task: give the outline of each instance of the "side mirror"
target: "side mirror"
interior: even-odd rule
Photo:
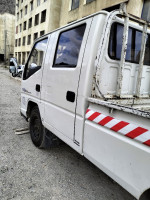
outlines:
[[[16,67],[14,66],[9,66],[9,71],[10,73],[15,74],[16,72]]]

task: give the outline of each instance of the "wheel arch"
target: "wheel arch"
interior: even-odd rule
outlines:
[[[38,107],[38,104],[32,101],[30,101],[28,102],[27,111],[27,118],[30,118],[31,112],[34,107]]]
[[[139,199],[140,200],[149,200],[150,198],[150,188],[148,189],[142,193],[142,194]]]

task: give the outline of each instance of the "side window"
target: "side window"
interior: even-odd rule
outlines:
[[[48,38],[47,40],[47,38],[45,39],[40,41],[35,44],[33,48],[29,58],[27,62],[25,67],[24,76],[23,78],[26,79],[28,78],[41,68],[43,60],[44,55],[46,48]]]
[[[129,28],[128,35],[128,40],[126,54],[126,59],[124,59],[128,62],[137,63],[139,63],[141,47],[142,39],[142,32],[139,31],[133,28]],[[109,44],[108,53],[111,59],[118,60],[122,59],[121,58],[121,56],[123,37],[123,25],[122,25],[118,23],[113,23],[111,28]]]
[[[58,42],[56,49],[55,57],[53,67],[67,67],[71,68],[76,67],[80,50],[81,45],[82,43],[83,37],[85,30],[86,24],[79,26],[67,31],[61,33],[59,37]]]

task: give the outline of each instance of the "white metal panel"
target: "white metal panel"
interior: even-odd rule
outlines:
[[[44,55],[41,68],[28,78],[26,80],[22,80],[21,87],[21,109],[22,113],[26,116],[26,113],[29,100],[39,104],[41,97],[42,81],[42,77],[44,66],[45,61],[45,57],[46,53],[45,52]],[[40,85],[40,92],[37,92],[36,90],[36,86],[37,84]],[[42,114],[43,116],[43,109],[39,108]],[[49,37],[47,36],[46,38],[50,38],[50,35]],[[47,46],[45,51],[46,52],[47,48]]]
[[[134,63],[127,63],[126,61],[123,73],[122,88],[122,95],[126,97],[134,97],[132,96],[136,95],[136,89],[137,77],[139,65],[138,65]]]
[[[46,62],[45,69],[43,75],[43,89],[42,98],[45,102],[45,112],[44,123],[52,127],[57,130],[57,131],[56,135],[58,132],[63,135],[70,139],[70,145],[72,145],[74,134],[75,114],[76,102],[78,87],[79,78],[80,72],[82,65],[82,61],[89,32],[90,26],[91,26],[92,18],[90,18],[82,21],[72,25],[70,27],[66,27],[61,30],[61,29],[51,34],[51,39],[49,43],[48,52],[46,56]],[[76,68],[54,68],[53,65],[56,47],[59,36],[59,35],[62,31],[66,31],[77,26],[81,25],[82,24],[86,24],[86,27],[84,35],[81,46],[78,60]],[[67,91],[71,91],[75,93],[75,100],[76,101],[72,102],[67,101],[66,97]]]
[[[103,95],[108,98],[113,98],[111,97],[117,96],[117,85],[118,75],[119,71],[120,63],[119,61],[111,60],[107,54],[105,58],[102,62],[101,67],[102,67],[101,72],[99,88]],[[133,63],[127,63],[126,61],[123,72],[122,85],[122,93],[121,91],[122,96],[126,98],[133,97],[136,93],[137,76],[138,72],[138,65]]]
[[[141,83],[140,92],[141,97],[149,97],[150,95],[150,66],[148,66],[144,65],[143,70]]]
[[[149,188],[150,184],[150,175],[149,171],[150,161],[149,157],[150,155],[150,148],[143,145],[135,142],[129,138],[120,135],[108,129],[93,123],[94,122],[86,121],[85,125],[84,136],[84,145],[83,152],[85,157],[87,158],[101,169],[127,190],[134,196],[137,198],[147,189]]]
[[[96,70],[95,67],[95,60],[98,48],[99,42],[97,41],[100,41],[102,34],[104,30],[103,28],[106,20],[107,15],[102,13],[103,14],[98,15],[93,18],[93,22],[92,22],[88,38],[88,41],[86,46],[85,53],[83,59],[81,72],[79,84],[78,94],[77,103],[76,113],[75,132],[75,139],[82,147],[83,128],[78,128],[82,126],[83,121],[88,102],[87,101],[87,96],[88,98],[91,94],[93,77],[94,71]]]

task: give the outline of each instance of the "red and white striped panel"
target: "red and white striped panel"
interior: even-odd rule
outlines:
[[[150,132],[149,130],[138,126],[127,122],[116,119],[112,118],[114,117],[104,115],[101,113],[90,110],[92,109],[87,109],[87,111],[85,117],[85,118],[98,124],[105,127],[109,128],[109,129],[121,134],[125,136],[135,140],[148,146],[150,146]]]

